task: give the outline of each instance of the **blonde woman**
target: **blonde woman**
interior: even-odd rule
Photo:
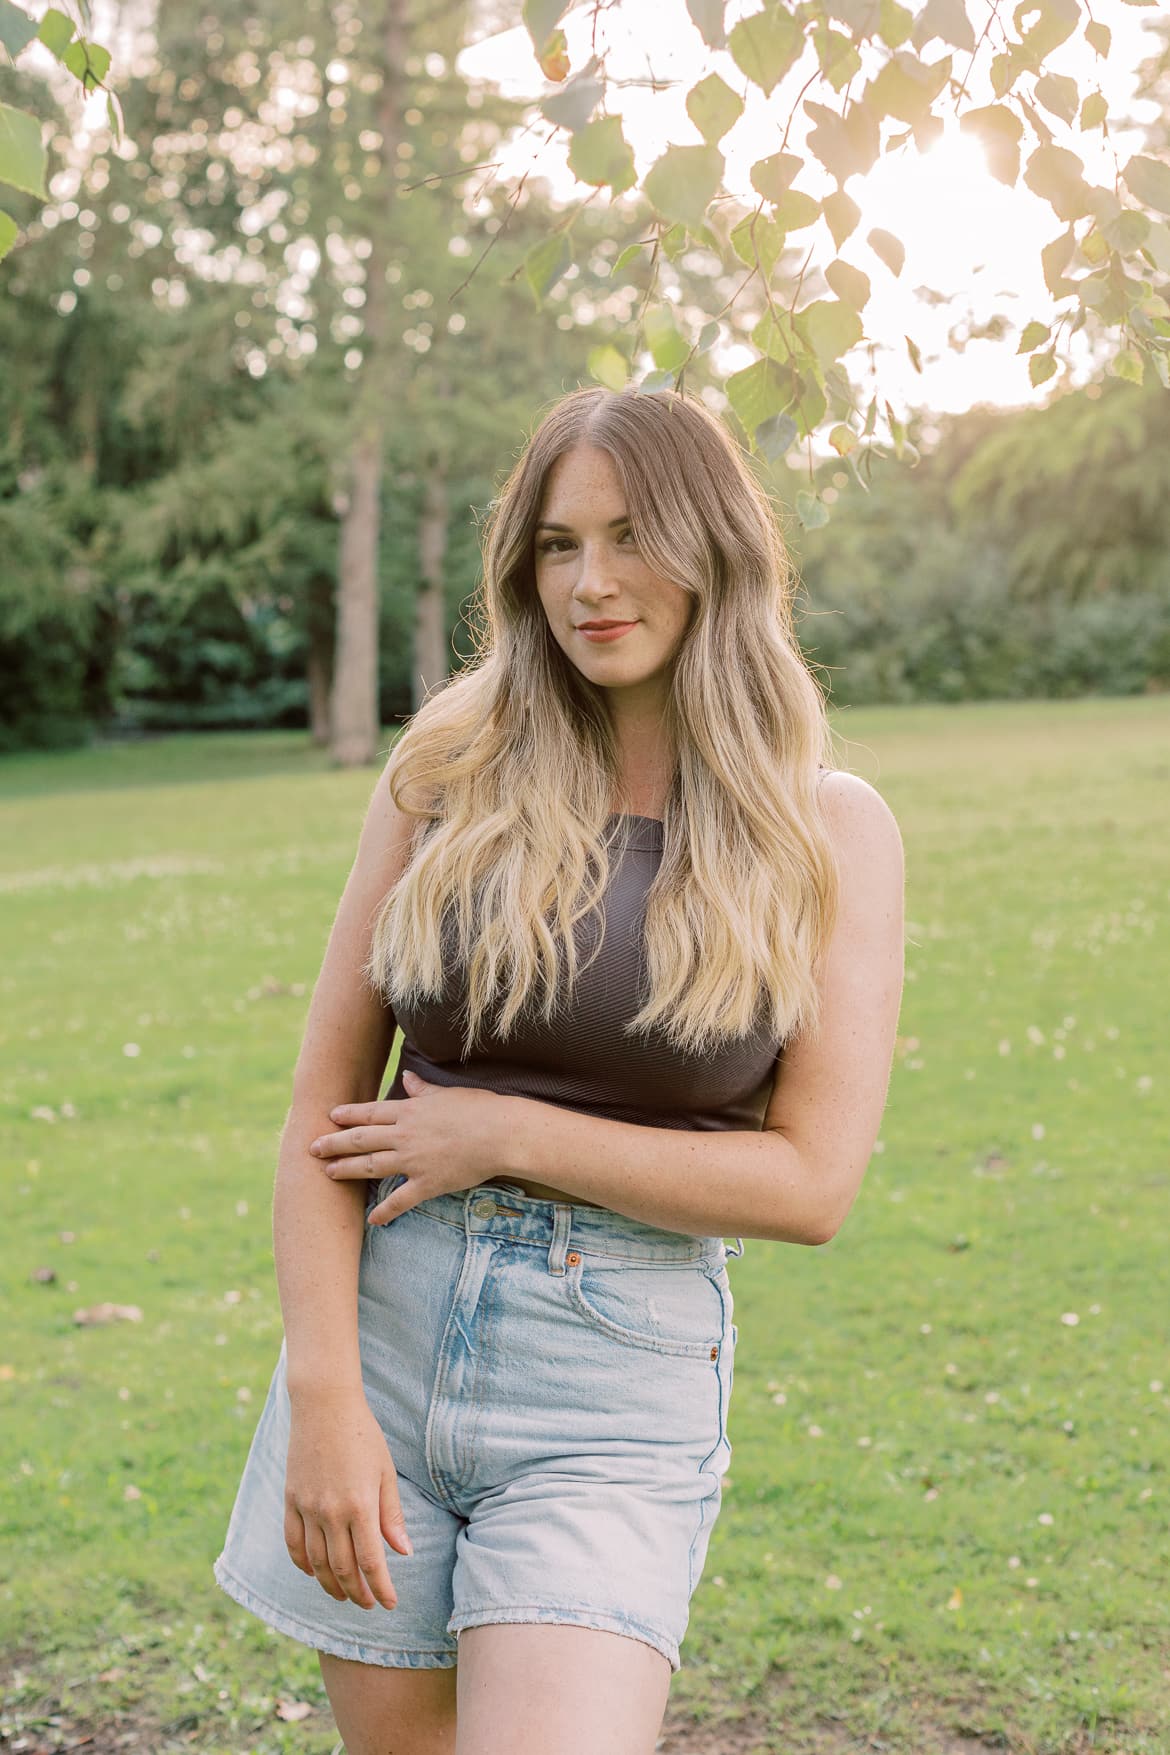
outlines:
[[[550,407],[493,504],[484,529],[483,651],[413,714],[377,783],[310,1007],[275,1179],[274,1250],[285,1337],[215,1572],[225,1591],[273,1627],[314,1647],[348,1755],[652,1755],[731,1459],[728,1420],[736,1339],[724,1235],[815,1247],[835,1235],[856,1196],[886,1101],[903,973],[903,855],[898,826],[879,792],[834,768],[824,701],[792,632],[792,572],[771,505],[730,434],[698,397],[584,388]],[[377,1097],[398,1025],[404,1036],[398,1071],[384,1098]]]

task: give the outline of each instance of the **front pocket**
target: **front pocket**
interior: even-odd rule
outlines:
[[[581,1252],[579,1261],[567,1265],[565,1286],[576,1311],[596,1330],[617,1341],[659,1353],[712,1360],[723,1340],[724,1308],[721,1293],[702,1261],[649,1263]]]

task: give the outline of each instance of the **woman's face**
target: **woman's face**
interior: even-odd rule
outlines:
[[[554,638],[579,671],[598,686],[621,693],[631,704],[657,696],[658,684],[667,673],[688,624],[694,601],[688,592],[654,572],[641,555],[627,520],[624,494],[610,453],[595,446],[579,445],[562,455],[549,471],[536,530],[534,562],[538,594]],[[610,640],[591,640],[580,628],[593,620],[632,623],[627,631]]]

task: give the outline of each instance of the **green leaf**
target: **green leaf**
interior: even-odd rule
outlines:
[[[1054,298],[1060,298],[1075,291],[1077,283],[1065,277],[1061,271],[1070,259],[1076,244],[1075,231],[1071,225],[1041,249],[1041,265],[1046,286]]]
[[[613,115],[590,122],[573,135],[568,154],[569,169],[583,182],[597,186],[610,185],[615,195],[621,194],[636,182],[636,171],[633,151],[623,136],[621,118]]]
[[[1170,214],[1170,164],[1147,156],[1137,155],[1129,159],[1121,174],[1129,189],[1139,201],[1161,213]]]
[[[1038,147],[1028,160],[1023,175],[1024,182],[1032,191],[1049,202],[1058,218],[1070,222],[1092,211],[1091,192],[1083,177],[1084,164],[1074,153],[1064,148],[1053,145]]]
[[[904,337],[911,362],[917,373],[921,374],[922,368],[921,353],[913,339],[907,333]]]
[[[809,99],[803,105],[805,112],[817,124],[806,136],[806,146],[840,184],[854,174],[864,174],[871,169],[880,152],[880,128],[877,114],[864,100],[853,103],[844,118],[831,108]]]
[[[751,332],[751,341],[760,353],[782,364],[793,362],[800,365],[810,350],[808,340],[796,330],[793,317],[785,307],[774,305],[767,308]]]
[[[688,12],[707,46],[714,49],[726,48],[725,11],[725,0],[687,0]]]
[[[1087,95],[1081,107],[1079,125],[1080,131],[1087,131],[1094,128],[1104,126],[1108,115],[1108,102],[1102,92],[1095,92]]]
[[[670,262],[677,261],[686,250],[688,242],[688,230],[686,225],[677,221],[661,232],[659,243],[662,252]]]
[[[626,359],[612,344],[606,343],[590,349],[587,356],[587,365],[592,376],[611,390],[622,391],[628,380],[629,369]]]
[[[794,319],[798,333],[805,336],[816,358],[826,364],[838,359],[861,340],[864,330],[861,318],[852,307],[838,300],[823,299],[812,302],[801,310]]]
[[[1019,142],[1024,128],[1018,116],[1005,105],[993,104],[964,111],[959,120],[960,133],[973,133],[983,147],[991,174],[1009,187],[1013,187],[1018,179],[1020,160]]]
[[[1151,229],[1152,223],[1148,216],[1136,209],[1124,208],[1101,225],[1101,230],[1106,241],[1123,254],[1131,254],[1144,243]]]
[[[1017,349],[1018,354],[1029,353],[1035,350],[1040,344],[1048,339],[1050,332],[1049,326],[1034,319],[1027,324],[1021,334],[1019,345]]]
[[[867,235],[867,241],[870,246],[896,277],[900,276],[905,260],[905,249],[900,239],[886,229],[874,227]]]
[[[730,129],[743,113],[745,104],[717,73],[711,73],[692,88],[687,94],[686,107],[688,115],[708,144],[715,145]]]
[[[0,0],[0,40],[11,58],[15,58],[28,43],[38,36],[38,23],[9,0]],[[10,239],[5,248],[12,246]]]
[[[800,56],[804,46],[803,25],[790,13],[775,6],[740,20],[733,28],[728,39],[728,47],[739,69],[769,96],[784,75]]]
[[[989,66],[989,77],[993,92],[998,99],[1004,97],[1024,70],[1023,62],[1017,59],[1012,45],[1013,52],[995,54]]]
[[[843,33],[834,31],[824,26],[816,26],[812,33],[812,40],[824,78],[839,93],[861,66],[861,59],[851,39]]]
[[[829,442],[840,456],[846,456],[854,449],[858,441],[858,435],[845,423],[837,423],[831,430],[829,436]]]
[[[539,308],[545,296],[571,265],[572,257],[567,236],[562,232],[543,239],[526,254],[524,262],[526,276]]]
[[[669,306],[659,304],[648,309],[645,315],[643,327],[646,341],[656,365],[665,370],[676,372],[689,355],[690,345],[677,328],[673,312]]]
[[[0,102],[0,182],[47,200],[45,181],[47,157],[41,138],[41,126],[37,118]]]
[[[523,22],[528,30],[537,54],[542,50],[550,34],[568,8],[569,0],[524,0],[522,12]]]
[[[785,411],[794,399],[790,372],[769,359],[761,359],[728,377],[725,387],[732,409],[749,436],[766,420]]]
[[[1042,354],[1032,354],[1029,360],[1029,376],[1031,384],[1036,387],[1046,381],[1054,375],[1057,370],[1054,349]]]
[[[595,57],[579,74],[542,100],[541,111],[553,123],[573,131],[583,128],[593,113],[604,94],[604,86],[594,75],[598,62]]]
[[[1142,356],[1136,349],[1128,348],[1120,352],[1114,359],[1111,366],[1111,375],[1141,385],[1144,377],[1144,368]]]
[[[965,0],[928,0],[916,22],[914,32],[914,45],[920,50],[937,37],[962,50],[973,52],[976,46],[975,35],[966,10]]]
[[[765,280],[770,281],[774,267],[785,246],[785,234],[783,228],[773,219],[760,213],[747,216],[736,224],[730,235],[730,242],[737,255],[749,267],[756,267],[758,257],[760,270]]]
[[[871,295],[871,284],[868,276],[862,271],[838,258],[829,264],[824,271],[826,281],[834,293],[846,304],[859,311],[864,309]]]
[[[16,223],[6,212],[0,211],[0,260],[8,253],[19,234],[19,229]]]
[[[762,194],[766,202],[779,202],[798,171],[803,169],[803,158],[798,158],[795,153],[774,153],[771,158],[758,158],[751,169],[751,185],[758,196]]]
[[[641,393],[650,393],[670,388],[674,382],[675,374],[672,370],[655,369],[644,377],[636,387]]]
[[[827,507],[817,494],[802,489],[796,495],[796,510],[802,524],[807,529],[814,529],[824,526],[829,520],[829,512]]]
[[[75,28],[74,21],[57,8],[49,8],[42,17],[38,32],[39,38],[59,60],[65,48],[74,35]]]
[[[1079,250],[1082,258],[1094,266],[1099,266],[1109,255],[1109,245],[1099,225],[1094,225],[1080,241]]]
[[[861,208],[842,188],[825,195],[822,202],[822,212],[834,241],[835,248],[839,250],[842,244],[856,228],[861,216]]]
[[[795,421],[787,413],[779,413],[762,422],[755,430],[753,441],[757,449],[771,462],[779,461],[789,450],[799,435],[799,430]]]
[[[910,37],[914,24],[914,14],[895,0],[880,0],[880,18],[878,33],[886,46],[892,50],[896,49]]]
[[[1090,21],[1085,25],[1084,34],[1086,40],[1093,48],[1099,57],[1107,58],[1109,54],[1112,34],[1109,27],[1096,21]]]
[[[110,52],[100,45],[79,39],[68,45],[60,57],[61,63],[69,69],[82,84],[86,91],[90,91],[103,82],[108,71],[110,62]]]
[[[631,261],[638,257],[647,246],[643,240],[635,240],[634,242],[624,247],[616,259],[610,271],[610,278],[615,279]]]
[[[1070,125],[1076,117],[1080,103],[1080,94],[1075,80],[1070,77],[1048,72],[1035,82],[1035,97],[1044,107]]]
[[[934,101],[949,78],[953,56],[949,55],[934,63],[924,64],[911,51],[899,50],[882,66],[867,88],[867,99],[878,114],[892,116],[916,126],[930,112]]]
[[[649,169],[643,180],[642,191],[662,216],[697,228],[703,224],[709,203],[718,190],[724,169],[724,157],[715,145],[683,146],[673,145]]]
[[[799,230],[815,222],[821,213],[821,203],[802,190],[790,189],[774,207],[773,220],[786,232]]]
[[[1142,252],[1160,272],[1170,274],[1170,227],[1156,221],[1151,224],[1150,231],[1144,243]]]

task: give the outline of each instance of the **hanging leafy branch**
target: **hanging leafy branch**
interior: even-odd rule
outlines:
[[[104,84],[110,63],[109,51],[87,37],[92,25],[88,0],[77,0],[78,18],[74,19],[56,7],[50,7],[38,21],[12,0],[0,0],[0,43],[12,61],[34,41],[39,41],[78,81],[87,96],[97,88],[107,89],[107,114],[115,140],[122,139],[121,113],[115,96]],[[47,201],[47,154],[38,117],[0,101],[0,183]],[[0,210],[0,259],[8,253],[20,233],[17,223],[6,211]]]
[[[866,270],[837,254],[822,272],[831,294],[795,308],[811,246],[795,284],[776,270],[788,242],[823,219],[838,254],[851,239],[897,277],[906,259],[903,241],[882,226],[860,231],[865,216],[845,185],[910,140],[923,153],[944,131],[940,110],[952,105],[961,130],[982,144],[990,173],[1009,188],[1020,181],[1050,205],[1062,229],[1039,250],[1045,284],[1055,300],[1071,300],[1054,327],[1073,335],[1092,317],[1120,338],[1111,372],[1141,385],[1147,363],[1170,390],[1170,306],[1163,292],[1170,259],[1170,163],[1138,153],[1118,168],[1113,189],[1088,182],[1082,160],[1049,123],[1108,138],[1108,106],[1100,87],[1085,91],[1047,62],[1079,30],[1100,61],[1109,56],[1113,33],[1079,0],[1020,0],[1007,21],[1001,0],[989,0],[977,35],[968,0],[929,0],[914,9],[891,0],[771,0],[727,31],[724,0],[687,0],[689,14],[708,48],[727,52],[746,82],[770,99],[782,79],[811,55],[812,72],[799,91],[776,150],[750,170],[759,205],[732,224],[726,214],[742,210],[724,187],[725,158],[719,144],[745,110],[744,99],[713,71],[692,86],[685,103],[704,144],[669,146],[640,180],[619,117],[597,114],[606,94],[604,57],[594,53],[574,75],[562,22],[574,0],[523,0],[523,15],[541,71],[555,88],[539,104],[545,119],[571,134],[567,162],[578,179],[619,196],[637,186],[653,211],[648,243],[671,259],[699,245],[726,262],[731,251],[749,269],[735,295],[762,295],[766,310],[751,335],[760,357],[726,379],[726,394],[752,445],[774,460],[821,428],[864,488],[852,452],[876,430],[878,395],[862,417],[841,358],[867,339],[863,315],[871,290]],[[720,330],[712,319],[693,338],[680,329],[677,308],[662,298],[646,308],[634,339],[655,361],[638,386],[647,390],[680,383],[689,360],[710,348]],[[536,245],[525,260],[537,305],[573,263],[569,227]],[[1057,374],[1057,342],[1050,325],[1032,320],[1018,340],[1034,387]],[[805,145],[836,185],[820,199],[795,185],[807,159],[785,149],[798,106],[813,124]],[[631,380],[631,361],[615,342],[593,350],[588,364],[595,377],[616,389]],[[985,53],[994,102],[963,108],[973,67]],[[897,457],[918,456],[885,398],[884,419]],[[806,525],[826,523],[829,510],[810,492],[797,508]],[[804,96],[818,81],[840,100],[836,104]],[[618,256],[615,278],[645,245],[637,242]],[[906,335],[910,362],[921,371],[921,347]],[[937,42],[947,51],[928,61],[924,51]],[[881,144],[881,125],[900,124]],[[595,24],[604,0],[591,0]]]

